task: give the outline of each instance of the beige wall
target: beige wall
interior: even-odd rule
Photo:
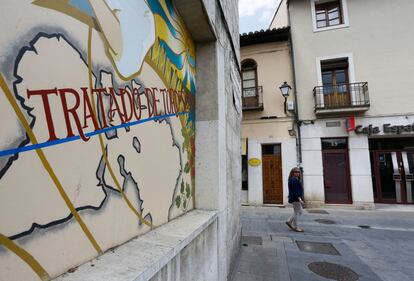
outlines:
[[[286,0],[281,0],[281,2],[277,11],[277,13],[274,17],[270,25],[270,29],[276,28],[280,28],[288,26],[288,16],[287,9]]]
[[[289,4],[293,42],[300,114],[300,119],[311,119],[315,118],[313,111],[314,107],[314,102],[312,90],[317,84],[316,58],[341,54],[352,54],[353,58],[356,82],[368,82],[371,107],[365,115],[382,115],[405,114],[414,112],[414,78],[414,33],[412,28],[414,21],[412,14],[414,7],[414,1],[408,0],[389,1],[385,0],[348,0],[349,27],[313,33],[312,24],[310,1],[296,0],[291,0]]]
[[[20,1],[8,0],[2,2],[1,24],[4,31],[0,35],[0,153],[0,280],[46,280],[101,254],[105,251],[193,209],[194,203],[194,149],[195,135],[194,120],[188,112],[194,111],[195,77],[195,47],[180,18],[167,7],[169,1],[160,0],[161,6],[143,1],[97,1],[84,1],[75,8],[67,1]],[[175,34],[181,38],[174,37],[166,27],[169,21],[174,21]],[[101,96],[92,94],[92,89],[104,89]],[[176,90],[170,95],[162,94],[161,89]],[[167,50],[167,46],[175,53],[183,55],[178,59]],[[163,18],[155,11],[161,8],[167,15]],[[90,139],[78,139],[82,133],[89,134]],[[118,10],[115,17],[111,10]]]
[[[262,120],[260,121],[244,121],[242,124],[242,138],[245,138],[261,140],[268,140],[277,139],[280,141],[284,139],[293,138],[287,133],[292,127],[292,122],[288,120],[280,121],[276,121]]]
[[[242,47],[241,50],[241,57],[242,61],[246,59],[252,59],[256,61],[257,65],[258,85],[263,87],[263,95],[264,111],[243,111],[243,121],[248,120],[257,119],[268,116],[276,116],[279,118],[287,118],[283,110],[284,100],[279,89],[280,85],[286,80],[292,86],[292,78],[291,63],[289,51],[289,47],[287,42],[274,42],[272,43],[260,44]],[[291,90],[291,94],[288,100],[293,100],[293,94]]]
[[[258,80],[258,85],[263,87],[263,93],[264,111],[243,111],[243,118],[241,131],[242,139],[248,139],[247,155],[248,159],[253,158],[262,159],[262,144],[281,144],[282,161],[283,189],[284,204],[288,193],[287,179],[289,170],[296,165],[296,146],[295,137],[289,135],[289,131],[294,128],[293,112],[284,113],[284,99],[281,94],[279,87],[285,81],[292,85],[292,69],[288,42],[272,42],[274,43],[258,44],[241,48],[241,59],[251,59],[255,60],[257,64]],[[261,163],[258,167],[248,166],[248,187],[247,203],[257,205],[263,204],[262,168]],[[293,101],[293,91],[291,91],[288,101]],[[260,119],[263,117],[278,117],[274,119]]]

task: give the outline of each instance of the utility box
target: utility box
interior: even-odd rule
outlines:
[[[293,101],[288,101],[287,104],[287,110],[292,111],[296,110],[295,109],[295,105]]]

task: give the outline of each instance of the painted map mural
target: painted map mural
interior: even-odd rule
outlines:
[[[0,60],[0,235],[0,280],[48,280],[128,240],[193,209],[194,203],[195,82],[195,46],[171,0],[44,0],[26,1],[4,0],[1,7]]]

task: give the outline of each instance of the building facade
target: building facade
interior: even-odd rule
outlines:
[[[297,138],[295,126],[295,100],[292,94],[285,100],[281,94],[279,87],[285,82],[292,86],[292,65],[290,53],[289,34],[289,27],[284,27],[277,29],[273,29],[241,35],[242,96],[243,106],[242,133],[242,143],[243,147],[242,156],[242,202],[254,205],[271,204],[287,204],[288,187],[287,180],[290,169],[297,165]]]
[[[287,4],[289,23],[291,30],[296,88],[301,139],[302,164],[304,172],[305,199],[314,205],[331,204],[351,204],[358,208],[373,208],[375,203],[413,204],[414,144],[414,96],[411,92],[414,86],[414,54],[411,46],[414,46],[414,33],[411,27],[414,23],[410,13],[414,8],[414,2],[409,0],[387,1],[367,0],[363,1],[351,0],[322,1],[314,0],[289,0]]]
[[[238,34],[237,0],[229,1],[178,0],[120,1],[7,1],[2,1],[0,48],[0,188],[0,280],[50,280],[57,277],[61,280],[150,280],[226,280],[238,249],[241,231],[239,221],[240,167],[240,124],[241,116],[239,39]]]

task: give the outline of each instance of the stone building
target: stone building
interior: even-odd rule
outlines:
[[[0,114],[2,118],[0,144],[0,280],[115,280],[226,280],[239,246],[240,235],[239,210],[241,177],[240,144],[241,99],[237,1],[171,0],[125,1],[52,1],[48,0],[2,2],[2,32],[0,36]]]

